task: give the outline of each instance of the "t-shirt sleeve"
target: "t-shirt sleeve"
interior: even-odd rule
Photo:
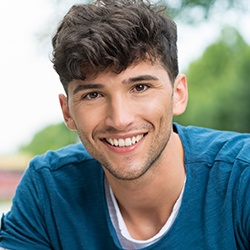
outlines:
[[[2,216],[1,222],[0,241],[0,247],[11,249],[26,250],[33,249],[46,250],[51,249],[48,236],[46,232],[46,227],[44,217],[45,216],[43,206],[43,202],[41,197],[41,193],[39,189],[39,179],[36,172],[33,168],[29,167],[24,174],[17,188],[16,193],[13,199],[13,203],[11,209],[7,214]]]
[[[237,198],[237,217],[236,215],[237,221],[237,229],[235,233],[240,235],[241,240],[242,238],[242,244],[244,245],[239,246],[239,249],[250,249],[250,166],[247,166],[241,175]]]

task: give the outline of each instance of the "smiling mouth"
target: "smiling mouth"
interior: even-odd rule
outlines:
[[[124,138],[115,139],[109,138],[105,138],[105,141],[112,146],[119,147],[128,147],[133,145],[139,142],[145,135],[146,134],[142,134],[135,136],[126,138],[122,139]]]

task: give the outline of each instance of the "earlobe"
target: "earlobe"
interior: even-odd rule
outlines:
[[[175,115],[179,115],[183,113],[184,113],[185,110],[187,105],[188,99],[188,95],[187,80],[185,75],[182,74],[178,76],[177,77],[174,84],[174,97],[173,110],[173,114]]]
[[[62,94],[59,95],[59,100],[62,112],[66,126],[71,130],[76,130],[76,127],[74,121],[71,116],[70,113],[69,107],[68,105],[68,101],[66,96]]]

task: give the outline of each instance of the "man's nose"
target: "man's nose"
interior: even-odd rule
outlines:
[[[107,107],[107,112],[106,125],[114,128],[121,131],[126,129],[129,125],[133,123],[135,116],[136,107],[133,104],[133,102],[127,98],[119,95],[111,99],[108,106]]]

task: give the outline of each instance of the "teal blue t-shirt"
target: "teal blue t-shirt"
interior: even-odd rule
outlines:
[[[0,233],[0,246],[8,249],[29,250],[67,249],[105,250],[122,249],[120,245],[110,219],[106,202],[104,186],[104,173],[100,164],[88,154],[83,145],[79,143],[61,149],[57,151],[50,151],[43,155],[34,158],[27,169],[17,189],[10,212],[2,217],[2,227]],[[174,129],[179,135],[183,144],[185,154],[186,182],[182,203],[176,219],[168,232],[158,242],[144,249],[162,249],[181,250],[185,249],[200,250],[217,250],[250,249],[250,135],[231,132],[224,132],[190,126],[184,127],[174,123]]]

